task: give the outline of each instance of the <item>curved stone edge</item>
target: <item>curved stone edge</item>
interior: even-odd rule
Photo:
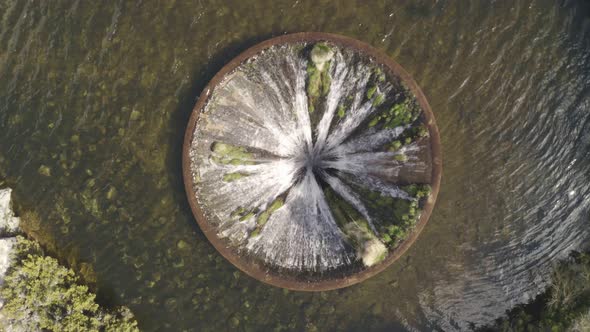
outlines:
[[[202,91],[192,112],[184,136],[182,163],[184,183],[188,201],[194,216],[204,235],[220,254],[243,272],[252,277],[273,286],[302,291],[323,291],[347,287],[365,280],[381,272],[402,256],[416,240],[428,221],[437,198],[442,176],[442,153],[440,143],[440,134],[435,122],[433,114],[424,94],[410,75],[396,62],[383,52],[364,42],[344,36],[335,34],[318,32],[302,32],[283,35],[269,39],[253,46],[240,54],[224,66],[211,80]],[[399,77],[403,83],[415,96],[423,111],[424,122],[429,131],[432,157],[431,193],[423,209],[419,220],[410,234],[384,261],[367,269],[355,274],[337,278],[311,282],[287,276],[279,276],[261,264],[253,263],[248,264],[219,238],[214,227],[208,223],[197,201],[191,169],[190,149],[201,110],[207,104],[215,87],[232,71],[248,59],[254,56],[263,50],[278,44],[305,42],[313,43],[321,41],[327,41],[342,46],[356,49],[368,55],[392,74]]]

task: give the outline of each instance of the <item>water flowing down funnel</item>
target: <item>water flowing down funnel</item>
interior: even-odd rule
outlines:
[[[402,255],[414,241],[428,220],[437,196],[441,173],[441,159],[439,135],[431,110],[423,94],[411,77],[393,60],[365,43],[342,36],[320,33],[298,33],[270,39],[247,50],[222,68],[203,91],[195,107],[186,131],[183,155],[184,180],[189,202],[197,221],[207,238],[225,258],[252,277],[276,286],[300,290],[327,290],[352,285],[380,272]]]

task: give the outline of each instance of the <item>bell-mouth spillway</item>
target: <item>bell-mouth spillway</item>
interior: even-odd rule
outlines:
[[[424,95],[410,75],[398,64],[380,51],[361,41],[334,34],[312,32],[285,35],[267,40],[248,49],[223,67],[203,90],[195,106],[186,130],[183,151],[183,173],[186,192],[193,214],[206,237],[221,254],[242,271],[259,280],[275,286],[296,290],[315,291],[342,288],[362,281],[382,271],[400,257],[414,242],[430,217],[440,186],[442,163],[439,133],[432,112]]]

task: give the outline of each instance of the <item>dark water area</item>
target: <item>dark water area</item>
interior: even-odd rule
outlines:
[[[571,251],[585,247],[589,240],[590,202],[590,3],[584,1],[178,1],[158,2],[14,1],[0,0],[0,176],[14,189],[19,210],[35,210],[43,222],[29,227],[47,246],[56,247],[73,266],[92,266],[96,274],[98,296],[103,303],[129,305],[145,331],[308,330],[461,330],[493,320],[515,304],[529,301],[545,288],[552,265]],[[414,76],[429,100],[441,132],[444,164],[441,191],[430,222],[412,248],[390,268],[366,282],[341,290],[318,293],[290,292],[252,280],[224,260],[205,239],[192,217],[182,185],[181,150],[185,127],[200,90],[225,63],[247,48],[269,37],[300,31],[334,32],[365,41],[389,54]]]

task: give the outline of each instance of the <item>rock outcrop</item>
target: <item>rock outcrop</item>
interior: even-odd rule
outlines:
[[[0,189],[0,238],[12,237],[16,236],[19,231],[19,218],[15,217],[11,207],[11,189]]]
[[[11,189],[0,189],[0,286],[3,284],[5,275],[12,263],[12,253],[15,247],[16,241],[16,236],[19,232],[19,218],[15,216],[11,206]],[[2,308],[4,301],[0,296],[0,308]]]

